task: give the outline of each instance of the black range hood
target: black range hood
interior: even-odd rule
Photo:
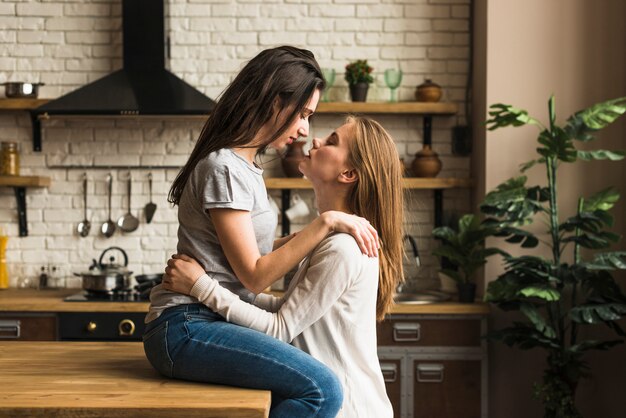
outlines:
[[[122,0],[123,26],[123,68],[39,107],[32,111],[34,136],[40,137],[40,117],[55,115],[198,115],[207,114],[215,107],[215,102],[166,69],[166,56],[168,52],[165,30],[165,0]],[[34,147],[36,151],[41,151],[40,138],[34,138]]]

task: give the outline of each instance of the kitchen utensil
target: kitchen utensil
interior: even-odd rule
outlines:
[[[145,283],[148,282],[155,282],[160,283],[162,279],[163,273],[156,273],[154,274],[144,274],[135,276],[135,281],[139,284]]]
[[[134,288],[139,294],[139,300],[148,300],[153,287],[161,283],[163,274],[161,272],[156,274],[146,274],[135,276],[135,279],[138,284]]]
[[[150,172],[148,175],[149,191],[149,195],[150,199],[149,203],[147,203],[144,209],[147,223],[151,223],[152,220],[154,215],[157,208],[156,204],[152,202],[152,175]]]
[[[80,222],[77,226],[77,231],[80,237],[85,237],[90,233],[91,224],[87,216],[87,191],[88,181],[87,174],[85,173],[83,182],[84,200],[84,220]]]
[[[13,82],[6,82],[2,84],[5,86],[5,96],[8,98],[34,98],[38,97],[38,92],[39,86],[45,85],[45,83],[35,83]]]
[[[108,238],[114,234],[116,227],[115,223],[111,220],[111,210],[112,188],[112,176],[110,173],[107,177],[108,187],[108,220],[102,224],[101,229],[101,234]]]
[[[127,232],[132,232],[136,230],[139,225],[139,221],[131,212],[131,189],[132,177],[129,173],[128,184],[128,212],[117,220],[117,225],[122,231]]]
[[[125,251],[119,247],[109,247],[102,252],[98,261],[94,260],[88,271],[73,274],[82,278],[82,288],[91,292],[110,292],[128,289],[130,278],[132,271],[127,270],[128,261],[128,257]],[[105,254],[113,250],[118,250],[122,255],[124,260],[124,264],[115,264],[115,257],[111,256],[108,263],[103,262]]]

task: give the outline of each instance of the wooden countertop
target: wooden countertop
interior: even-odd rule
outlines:
[[[148,312],[149,302],[64,302],[64,297],[80,292],[80,289],[45,290],[23,289],[0,290],[0,312]],[[450,302],[417,305],[411,304],[396,304],[393,308],[391,314],[422,314],[445,315],[489,315],[489,305],[481,302],[465,304]]]
[[[271,399],[270,391],[245,389],[176,380],[161,376],[150,365],[146,358],[141,344],[125,342],[0,342],[0,416],[56,417],[60,418],[95,417],[216,417],[259,418],[268,416]]]

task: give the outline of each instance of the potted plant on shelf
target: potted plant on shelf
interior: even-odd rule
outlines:
[[[485,264],[488,257],[503,252],[496,248],[485,248],[485,238],[496,233],[493,229],[480,222],[479,218],[472,214],[467,214],[458,219],[458,227],[443,226],[434,229],[431,235],[441,240],[441,245],[433,250],[433,254],[447,261],[441,269],[441,273],[456,281],[460,302],[469,303],[474,302],[476,290],[475,276],[477,271]]]
[[[349,85],[350,93],[352,101],[357,102],[364,102],[366,101],[369,84],[373,82],[373,78],[371,74],[374,69],[368,65],[367,60],[357,60],[346,65],[345,78]]]
[[[522,349],[539,348],[546,351],[547,359],[542,383],[535,385],[535,395],[542,400],[546,418],[582,417],[575,405],[575,395],[579,381],[589,375],[589,366],[584,357],[589,350],[606,350],[623,342],[626,335],[617,323],[626,313],[626,297],[611,275],[612,270],[626,269],[626,252],[600,252],[619,240],[619,236],[606,230],[612,226],[613,219],[609,212],[620,196],[610,188],[578,200],[575,214],[567,219],[560,219],[561,209],[558,202],[557,171],[559,166],[582,160],[621,160],[625,153],[603,150],[578,150],[575,141],[587,143],[594,139],[592,134],[610,124],[626,111],[626,97],[597,104],[570,116],[562,127],[557,125],[554,100],[551,96],[548,105],[549,124],[545,126],[522,110],[503,104],[492,105],[488,123],[489,130],[510,126],[536,125],[539,129],[537,159],[522,165],[522,172],[539,165],[544,167],[548,186],[529,186],[524,175],[508,180],[486,196],[480,210],[489,216],[484,222],[507,237],[507,241],[528,248],[537,246],[539,241],[535,235],[521,227],[532,224],[537,216],[547,224],[549,257],[531,255],[505,256],[505,271],[488,285],[485,300],[507,311],[519,311],[525,319],[491,333],[488,337]],[[584,339],[580,328],[603,324],[614,331],[617,338],[601,340]],[[587,249],[585,258],[581,253],[581,248]],[[566,259],[566,251],[570,252],[572,258]]]

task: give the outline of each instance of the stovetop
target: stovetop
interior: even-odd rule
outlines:
[[[143,296],[140,292],[133,290],[127,290],[123,291],[95,293],[85,291],[65,297],[63,301],[74,302],[146,302],[149,300],[147,296]]]

